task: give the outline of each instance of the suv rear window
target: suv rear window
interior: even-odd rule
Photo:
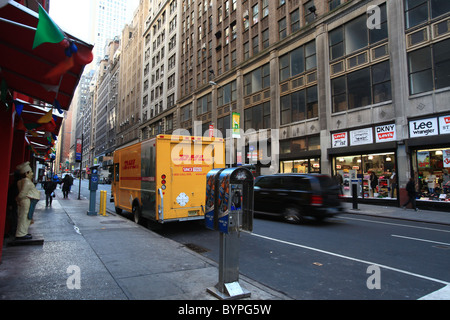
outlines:
[[[258,180],[255,184],[255,186],[257,186],[261,188],[274,189],[278,189],[282,188],[281,182],[281,178],[276,176],[266,176],[268,177],[263,177]]]
[[[335,186],[335,182],[329,177],[324,175],[320,176],[317,176],[318,181],[319,179],[319,183],[320,185],[322,190],[324,189],[328,189]]]
[[[310,181],[307,177],[300,177],[302,176],[296,177],[289,176],[287,177],[283,177],[283,181],[284,189],[300,191],[309,191],[311,190],[311,186]]]

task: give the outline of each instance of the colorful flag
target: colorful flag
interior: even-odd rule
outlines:
[[[64,35],[59,28],[53,21],[44,9],[39,4],[39,19],[36,31],[32,49],[34,49],[43,43],[49,42],[50,43],[59,43],[64,39]]]
[[[53,109],[50,109],[46,114],[37,120],[37,123],[43,124],[48,123],[52,120],[52,115]]]

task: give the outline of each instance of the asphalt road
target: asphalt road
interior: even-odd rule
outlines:
[[[273,218],[255,217],[253,233],[240,233],[240,254],[239,269],[242,274],[286,294],[294,299],[306,299],[325,300],[338,299],[387,300],[418,299],[445,287],[450,288],[450,227],[446,226],[348,214],[344,214],[323,222],[309,221],[301,225],[291,224]],[[219,254],[219,232],[209,230],[199,221],[168,224],[153,229],[158,233],[187,246],[218,263]],[[114,205],[109,202],[110,185],[99,185],[99,189],[108,190],[107,203],[108,210],[114,211]],[[72,196],[79,191],[77,183],[72,190]],[[82,189],[88,195],[87,185],[83,180]]]

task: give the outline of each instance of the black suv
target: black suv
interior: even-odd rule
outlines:
[[[343,210],[339,196],[339,187],[329,176],[322,174],[276,174],[272,175],[260,176],[256,178],[254,186],[254,212],[271,215],[280,215],[285,219],[292,222],[300,222],[306,215],[320,220],[337,214]]]

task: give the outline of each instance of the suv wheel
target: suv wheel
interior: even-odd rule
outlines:
[[[289,205],[284,209],[283,214],[283,218],[287,221],[293,223],[298,223],[302,220],[302,216],[300,212],[299,208],[292,205]]]

